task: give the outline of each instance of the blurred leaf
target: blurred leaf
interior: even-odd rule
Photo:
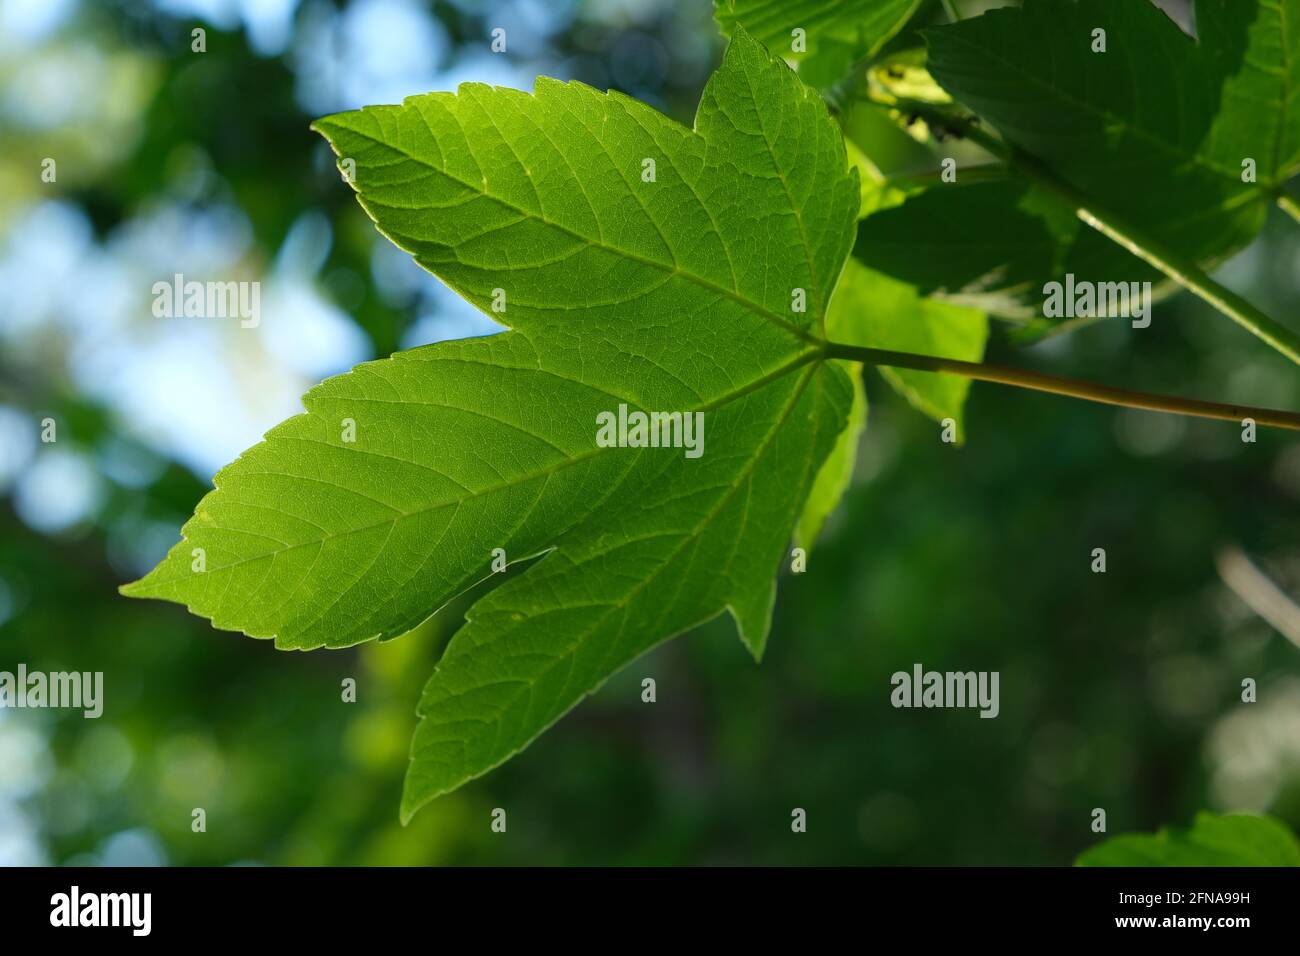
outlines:
[[[930,70],[949,91],[997,125],[1010,141],[1047,161],[1073,185],[1137,221],[1203,266],[1212,266],[1250,243],[1261,228],[1271,196],[1261,187],[1241,181],[1242,159],[1255,157],[1265,186],[1293,171],[1300,134],[1288,85],[1300,62],[1300,34],[1283,31],[1282,8],[1247,1],[1228,14],[1224,0],[1200,0],[1197,17],[1207,42],[1197,45],[1151,4],[1103,0],[1083,7],[1070,0],[1029,0],[1022,10],[1004,9],[928,31]],[[1156,269],[1091,229],[1081,228],[1070,205],[1023,181],[971,182],[959,174],[957,184],[937,184],[862,223],[854,255],[874,268],[915,285],[924,293],[979,307],[1003,318],[1032,322],[1030,336],[1087,322],[1042,319],[1042,284],[1068,273],[1086,278],[1124,276],[1126,281],[1152,281],[1156,299],[1176,289]],[[1130,51],[1137,36],[1161,50],[1168,63]],[[879,69],[873,73],[875,97],[889,103],[902,92],[882,85]],[[1107,53],[1092,53],[1093,29],[1106,29]]]
[[[1289,159],[1290,139],[1281,132],[1288,77],[1300,55],[1300,32],[1283,33],[1277,9],[1256,0],[1233,0],[1229,17],[1225,0],[1200,0],[1202,35],[1199,45],[1151,3],[1128,0],[1028,0],[1022,9],[1003,9],[927,31],[930,70],[949,93],[997,126],[1007,140],[1042,160],[1084,194],[1138,222],[1183,255],[1202,263],[1217,261],[1250,242],[1262,226],[1271,196],[1260,185],[1242,182],[1242,159],[1257,158],[1261,183],[1268,183]],[[1105,30],[1106,52],[1093,52],[1094,31]],[[1285,1],[1300,18],[1300,0]]]
[[[911,48],[897,52],[872,65],[867,74],[869,88],[873,98],[879,102],[896,102],[901,99],[917,102],[941,105],[951,104],[952,100],[948,94],[934,79],[926,67],[926,50],[922,48]]]
[[[855,61],[874,54],[906,24],[920,4],[920,0],[714,0],[715,17],[723,34],[730,36],[738,23],[775,53],[800,62],[800,76],[813,87],[825,88],[841,80]],[[802,49],[795,45],[795,30],[802,30]]]
[[[904,201],[873,210],[860,224],[854,257],[888,275],[916,286],[924,294],[981,309],[1004,319],[1025,322],[1041,315],[1044,282],[1069,272],[1081,276],[1125,275],[1129,281],[1153,281],[1153,296],[1167,294],[1172,287],[1157,270],[1122,247],[1081,224],[1068,204],[1036,185],[1019,180],[975,178],[961,170],[955,183],[936,183],[906,195]],[[887,181],[877,190],[899,190]]]
[[[1038,292],[1043,278],[1057,273],[1066,247],[1079,227],[1068,209],[1069,220],[1047,215],[1054,201],[1035,188],[1017,180],[964,183],[959,172],[957,183],[935,185],[890,208],[871,214],[861,221],[854,251],[855,260],[916,287],[923,295],[935,295],[1000,313],[1028,317],[1031,302],[1042,302]],[[1133,258],[1121,249],[1119,256]]]
[[[509,323],[511,332],[400,353],[326,382],[304,397],[308,413],[287,421],[220,474],[167,559],[124,593],[183,602],[215,623],[296,648],[337,647],[404,632],[488,572],[495,548],[514,560],[555,550],[475,605],[423,692],[402,815],[509,758],[627,662],[663,640],[729,609],[750,652],[761,655],[769,628],[775,573],[814,477],[844,425],[853,393],[841,367],[818,360],[817,333],[852,239],[860,191],[824,102],[740,29],[702,97],[694,130],[684,129],[634,99],[541,78],[534,95],[476,84],[322,119],[316,124],[343,160],[354,160],[360,201],[384,233],[471,302]],[[603,416],[628,411],[697,413],[707,421],[709,444],[690,448],[612,450],[597,437]],[[191,570],[194,547],[207,553],[204,573]]]
[[[853,390],[852,401],[848,418],[830,454],[823,463],[806,501],[796,529],[795,537],[800,546],[809,551],[815,542],[826,520],[839,504],[850,483],[856,462],[858,445],[866,426],[868,409],[867,399],[861,378],[861,364],[852,362],[840,363],[850,378]]]
[[[858,169],[860,186],[860,206],[858,214],[859,220],[877,211],[894,207],[902,203],[911,195],[924,190],[924,186],[913,186],[909,184],[898,185],[890,181],[884,176],[876,165],[851,139],[846,136],[845,144],[850,164]]]
[[[1122,835],[1111,838],[1081,854],[1075,864],[1083,866],[1300,866],[1300,844],[1293,833],[1282,823],[1270,817],[1239,815],[1218,816],[1204,812],[1197,815],[1194,825],[1186,830],[1167,828],[1150,835]]]
[[[980,362],[983,356],[988,333],[987,315],[977,310],[922,297],[914,287],[862,266],[856,259],[850,259],[833,296],[827,323],[833,340],[861,346]],[[964,433],[963,408],[971,380],[958,376],[879,366],[882,376],[917,409],[938,421],[951,417],[956,423],[959,437]]]
[[[1280,184],[1300,171],[1300,97],[1294,92],[1300,88],[1300,0],[1195,0],[1196,20],[1201,51],[1210,64],[1209,75],[1222,80],[1219,107],[1208,140],[1201,144],[1198,154],[1208,164],[1218,165],[1239,176],[1243,157],[1256,158],[1262,181],[1268,185]]]
[[[897,127],[918,143],[929,144],[935,138],[927,120],[915,111],[916,104],[944,107],[952,104],[952,98],[934,79],[926,68],[926,51],[922,48],[912,48],[898,51],[872,65],[866,72],[865,92],[856,95],[878,105],[898,107],[888,111],[888,116]]]

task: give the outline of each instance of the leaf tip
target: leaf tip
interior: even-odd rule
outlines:
[[[136,580],[120,584],[117,588],[117,592],[124,597],[139,599],[148,599],[153,597],[152,588],[152,580],[159,568],[155,568]]]
[[[412,782],[411,769],[409,765],[404,779],[398,817],[401,825],[406,828],[418,812],[437,795],[424,792],[416,792]]]
[[[746,614],[733,604],[728,604],[726,610],[732,619],[740,640],[756,663],[761,664],[770,627],[770,607],[766,619],[760,618],[746,621]]]
[[[346,131],[347,127],[341,120],[350,113],[358,113],[363,111],[357,110],[330,114],[313,120],[309,125],[308,129],[324,138],[336,155],[343,155],[338,140],[339,133]]]
[[[309,123],[309,130],[320,135],[333,145],[333,141],[329,131],[330,121],[334,114],[331,114],[326,116],[317,118]]]

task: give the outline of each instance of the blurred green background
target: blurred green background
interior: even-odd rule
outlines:
[[[703,864],[762,863],[1063,864],[1094,842],[1091,809],[1105,808],[1111,833],[1189,823],[1196,809],[1267,811],[1300,828],[1300,651],[1255,615],[1218,575],[1215,555],[1239,547],[1290,594],[1300,593],[1300,443],[1272,431],[1245,445],[1236,426],[1118,410],[977,384],[970,395],[967,444],[956,448],[868,372],[871,415],[854,484],[800,577],[784,576],[766,661],[756,667],[723,618],[633,664],[516,759],[398,825],[400,784],[419,690],[463,612],[463,601],[404,638],[381,645],[297,655],[211,628],[179,607],[120,599],[115,588],[153,566],[219,468],[300,405],[297,397],[316,380],[392,350],[495,329],[376,233],[307,123],[317,115],[475,80],[527,88],[540,73],[626,91],[686,122],[721,49],[707,0],[0,0],[0,669],[104,671],[106,708],[98,721],[71,711],[0,711],[0,864]],[[1160,305],[1140,337],[1118,320],[1019,349],[995,326],[992,359],[1111,383],[1244,403],[1300,408],[1300,380],[1292,365],[1185,294]],[[1300,314],[1300,229],[1278,216],[1264,238],[1219,270],[1222,280],[1293,325]],[[151,285],[176,273],[262,281],[262,325],[152,316]],[[986,721],[970,710],[893,710],[889,675],[919,662],[929,669],[1001,671],[1001,716]],[[894,129],[867,121],[856,133],[887,173],[933,166],[933,157]],[[641,703],[641,678],[657,679],[658,702]],[[1240,702],[1244,677],[1258,681],[1259,703]],[[490,832],[494,807],[508,810],[508,833]],[[507,53],[488,50],[493,27],[507,30]],[[808,811],[807,833],[790,832],[794,807]],[[1090,572],[1095,547],[1107,549],[1107,574]],[[40,442],[42,419],[57,422],[57,442]],[[357,678],[357,702],[340,700],[345,677]],[[191,51],[193,28],[206,30],[206,53]],[[207,811],[207,832],[190,831],[196,807]],[[57,181],[41,180],[44,159],[56,160]]]

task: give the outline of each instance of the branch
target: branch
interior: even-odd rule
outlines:
[[[1300,431],[1300,413],[1168,396],[1113,387],[1070,378],[986,363],[979,363],[828,342],[823,351],[823,356],[861,362],[874,365],[953,374],[976,380],[1008,385],[1106,404],[1213,419],[1241,422],[1248,418],[1259,424]]]
[[[1300,607],[1252,562],[1248,555],[1238,547],[1230,546],[1222,549],[1216,556],[1216,563],[1221,579],[1240,599],[1265,621],[1300,648]]]

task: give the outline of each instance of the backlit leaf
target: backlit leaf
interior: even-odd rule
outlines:
[[[222,626],[295,648],[338,647],[403,633],[491,571],[494,557],[546,556],[475,604],[425,688],[403,803],[403,815],[507,759],[625,664],[654,645],[728,609],[752,654],[761,655],[769,627],[775,576],[810,488],[848,418],[853,389],[843,369],[816,352],[829,298],[851,244],[860,188],[822,99],[739,29],[703,95],[693,129],[682,128],[634,99],[540,78],[534,94],[474,84],[323,119],[316,124],[343,160],[353,160],[359,198],[382,232],[459,293],[511,328],[499,336],[433,345],[359,367],[310,391],[304,415],[287,421],[219,475],[167,559],[125,593],[179,601]],[[701,455],[682,447],[607,447],[598,440],[599,417],[641,411],[703,416]],[[194,571],[195,548],[207,555],[204,570]]]

